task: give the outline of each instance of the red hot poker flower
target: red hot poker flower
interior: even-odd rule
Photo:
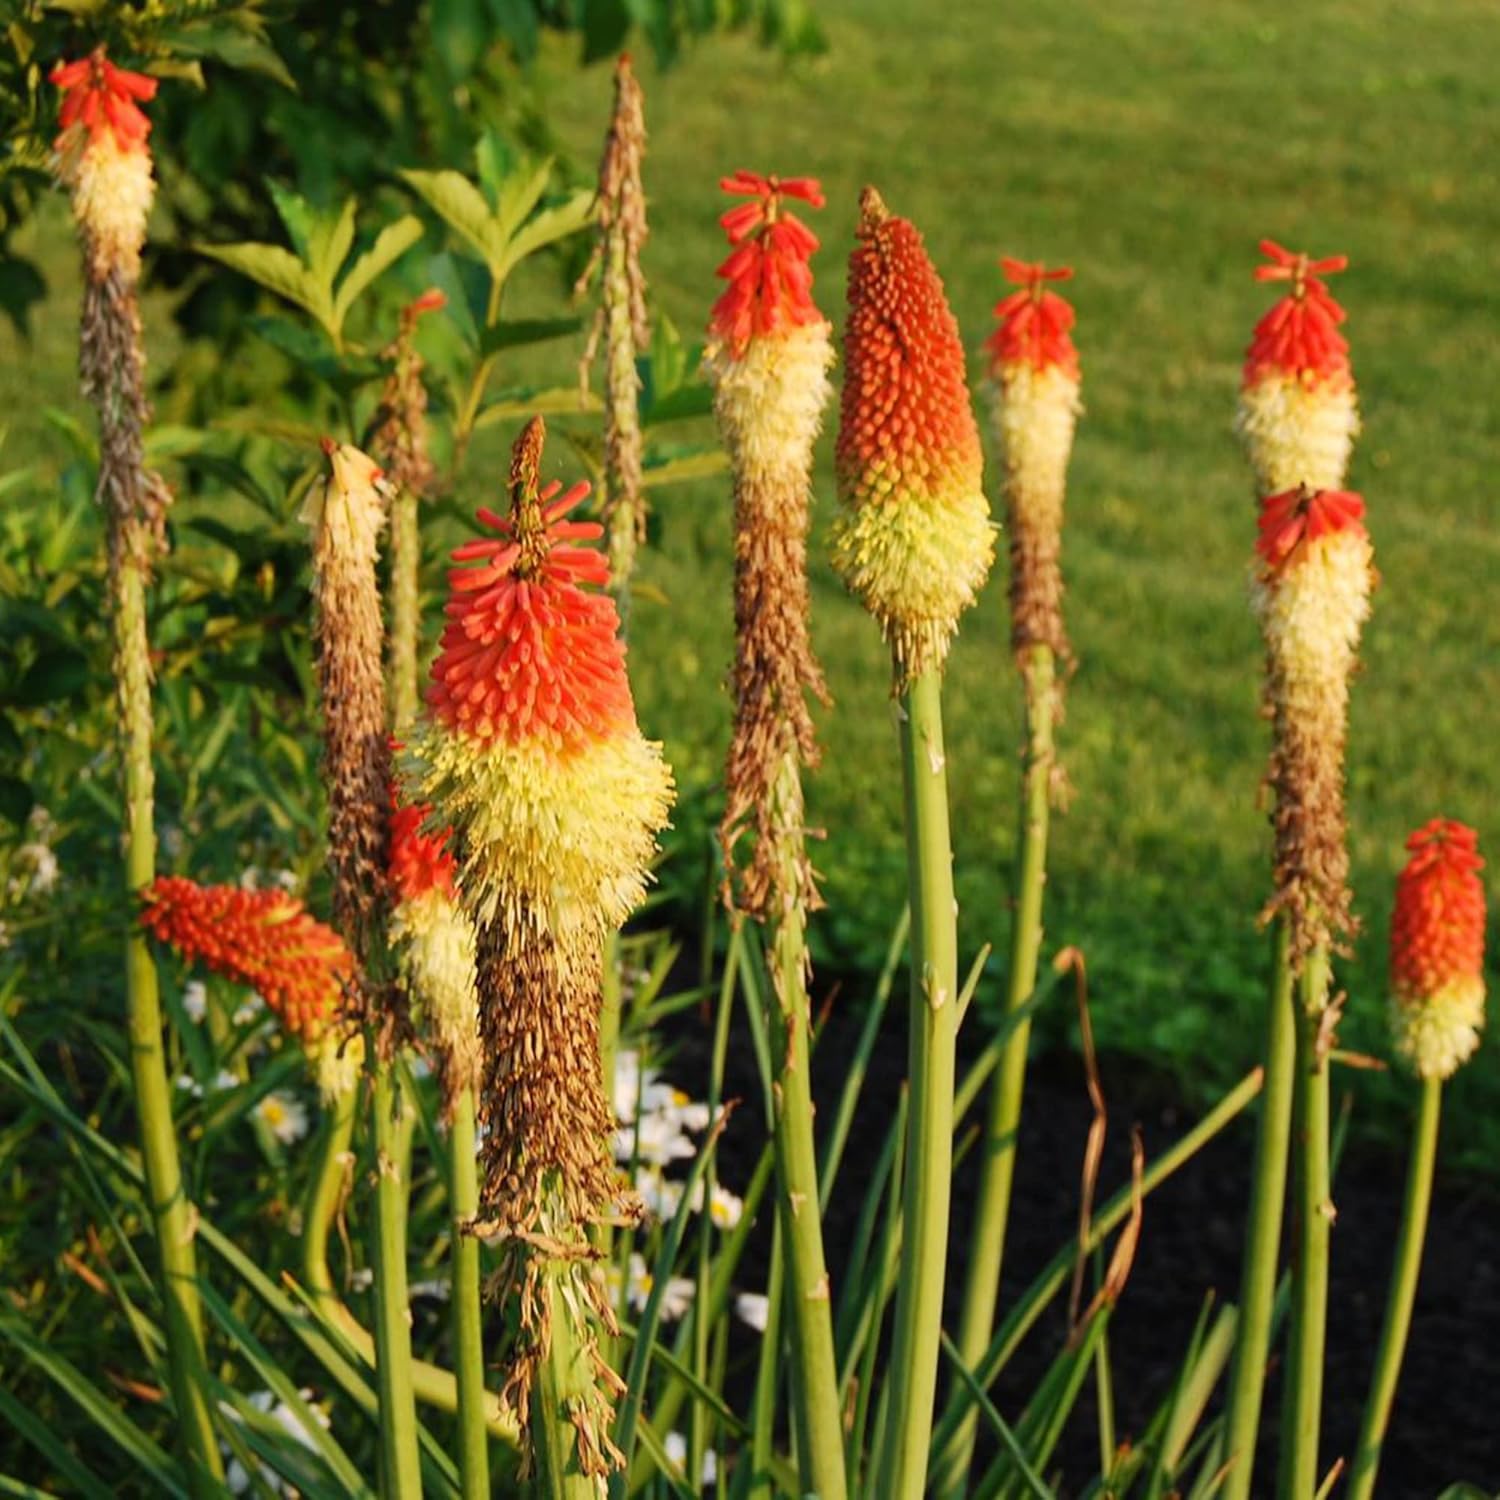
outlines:
[[[307,1041],[314,1040],[341,1010],[344,981],[353,977],[353,957],[335,932],[309,915],[299,900],[280,890],[250,891],[231,885],[203,886],[182,877],[160,877],[146,890],[140,919],[149,932],[190,961],[200,962],[212,971],[254,988],[289,1029]]]
[[[614,603],[607,595],[584,592],[585,584],[603,588],[608,583],[608,565],[600,551],[571,544],[598,539],[604,529],[595,522],[568,522],[562,518],[590,492],[588,482],[579,482],[558,498],[558,481],[538,493],[535,506],[509,518],[482,507],[476,517],[500,537],[467,543],[452,552],[453,561],[481,565],[451,569],[447,623],[427,700],[442,724],[478,739],[543,742],[564,753],[595,743],[618,728],[634,725],[634,713]]]
[[[422,830],[433,809],[426,805],[401,804],[393,787],[390,832],[389,875],[397,902],[411,902],[435,889],[450,898],[454,897],[456,861],[447,844],[448,830],[433,835]]]
[[[811,295],[813,279],[809,259],[819,247],[819,240],[802,221],[782,207],[782,198],[796,198],[818,209],[826,202],[816,179],[765,177],[742,170],[720,181],[723,191],[755,199],[727,210],[719,219],[734,249],[716,273],[730,283],[711,311],[710,330],[728,343],[735,354],[741,354],[751,338],[823,321]]]
[[[80,125],[95,143],[109,130],[122,152],[143,148],[152,125],[137,103],[152,100],[159,86],[155,78],[117,68],[106,59],[102,46],[85,58],[57,65],[49,76],[52,83],[65,91],[59,118],[61,131],[56,144],[60,150],[70,129]]]
[[[1365,505],[1361,496],[1352,492],[1328,490],[1309,492],[1304,486],[1262,499],[1256,549],[1272,572],[1281,569],[1301,545],[1345,530],[1364,531]]]
[[[1434,819],[1411,835],[1405,843],[1412,855],[1398,878],[1391,933],[1391,974],[1398,997],[1408,1000],[1429,1000],[1459,982],[1478,980],[1482,974],[1485,932],[1485,898],[1478,871],[1484,868],[1475,831],[1456,820]]]
[[[999,324],[984,345],[991,355],[991,369],[996,374],[1006,364],[1028,363],[1037,370],[1057,367],[1076,380],[1079,374],[1078,354],[1069,333],[1075,322],[1074,308],[1062,297],[1046,289],[1045,283],[1070,280],[1075,275],[1071,267],[1046,268],[1042,263],[1029,263],[1003,256],[1001,266],[1006,279],[1020,288],[1004,297],[993,310]]]
[[[1246,359],[1243,382],[1247,386],[1268,376],[1294,377],[1306,384],[1349,378],[1348,343],[1337,330],[1347,313],[1333,297],[1322,277],[1346,269],[1349,260],[1344,255],[1315,259],[1288,251],[1271,240],[1262,240],[1260,250],[1272,263],[1255,268],[1256,281],[1290,281],[1290,291],[1263,316],[1256,326]]]

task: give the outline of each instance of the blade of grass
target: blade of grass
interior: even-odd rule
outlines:
[[[956,1346],[947,1334],[942,1333],[942,1346],[960,1379],[969,1389],[981,1414],[993,1429],[1015,1464],[1027,1489],[1040,1500],[1052,1500],[1051,1492],[1031,1465],[1017,1437],[963,1362]]]

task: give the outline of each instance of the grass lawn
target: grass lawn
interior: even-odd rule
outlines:
[[[1245,586],[1255,524],[1249,477],[1230,430],[1241,354],[1269,294],[1250,280],[1259,237],[1352,259],[1340,280],[1365,421],[1349,482],[1366,495],[1382,580],[1352,706],[1350,805],[1355,888],[1366,931],[1339,976],[1350,992],[1347,1044],[1384,1051],[1384,927],[1405,832],[1439,812],[1471,822],[1500,850],[1500,616],[1485,604],[1500,572],[1496,530],[1500,365],[1492,288],[1500,279],[1500,168],[1480,121],[1493,97],[1493,10],[1478,0],[1308,5],[1077,0],[1021,9],[979,1],[823,0],[829,54],[790,68],[744,39],[710,41],[665,75],[645,63],[653,234],[645,265],[657,302],[689,337],[704,325],[723,251],[715,180],[735,167],[821,176],[830,204],[820,215],[819,299],[837,323],[859,187],[869,180],[924,232],[975,357],[1000,290],[999,254],[1072,262],[1087,411],[1074,450],[1066,548],[1067,612],[1078,661],[1060,742],[1074,797],[1054,831],[1048,942],[1086,951],[1100,1044],[1168,1060],[1192,1089],[1214,1087],[1254,1061],[1267,950],[1254,917],[1268,890],[1268,827],[1257,797],[1268,737],[1257,712],[1261,654]],[[836,704],[821,720],[826,762],[810,793],[829,907],[817,925],[824,954],[846,967],[870,963],[904,897],[900,789],[885,656],[873,626],[843,594],[821,544],[833,507],[831,418],[820,452],[813,628]],[[723,484],[667,491],[642,576],[668,602],[637,605],[632,656],[643,724],[663,740],[687,793],[681,827],[705,826],[728,733],[730,513]],[[1018,685],[1008,657],[1002,565],[954,649],[946,694],[964,956],[987,940],[1004,953],[1017,775]],[[592,163],[609,97],[607,68],[579,77],[559,47],[541,65],[552,80],[550,119],[570,153]],[[1455,1085],[1449,1151],[1477,1160],[1499,1142],[1500,1071],[1491,1045]],[[74,307],[59,294],[41,311],[23,394],[77,407],[70,365]],[[0,392],[16,403],[19,350],[3,335]],[[1396,1099],[1391,1084],[1361,1080],[1367,1120]],[[1042,1029],[1063,1033],[1070,1010],[1059,1003]]]

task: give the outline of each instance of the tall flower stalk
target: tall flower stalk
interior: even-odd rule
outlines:
[[[428,697],[429,711],[402,763],[406,792],[452,826],[462,899],[475,920],[482,1048],[483,1228],[502,1238],[502,1283],[515,1301],[519,1324],[502,1398],[530,1422],[529,1454],[547,1495],[597,1497],[624,1460],[609,1435],[619,1381],[601,1357],[597,1329],[617,1333],[588,1232],[590,1225],[637,1208],[610,1160],[613,1119],[599,1072],[599,1029],[603,942],[643,897],[657,832],[665,823],[673,787],[659,750],[637,728],[614,601],[598,591],[609,579],[604,557],[589,546],[603,528],[565,518],[589,488],[539,484],[545,427],[537,417],[522,432],[512,458],[509,515],[481,509],[478,520],[495,535],[456,550],[447,625]]]
[[[164,482],[145,463],[143,432],[149,418],[138,292],[147,219],[155,191],[147,118],[138,106],[156,95],[156,80],[116,68],[99,48],[87,57],[57,66],[50,80],[64,92],[53,168],[69,193],[83,256],[84,287],[80,334],[80,370],[84,393],[97,409],[100,430],[97,498],[105,511],[115,680],[119,699],[125,812],[123,838],[126,887],[137,894],[151,885],[155,872],[153,720],[146,596],[153,560],[166,546],[165,518],[171,497]],[[144,933],[133,925],[126,938],[125,977],[131,1064],[148,1193],[161,1271],[161,1287],[172,1399],[192,1493],[215,1493],[223,1474],[209,1402],[190,1203],[173,1134],[157,973]]]
[[[636,361],[650,343],[646,282],[639,260],[649,234],[642,171],[646,142],[643,95],[628,54],[620,55],[614,73],[614,105],[598,172],[597,245],[578,287],[581,291],[596,267],[601,268],[602,300],[583,363],[584,379],[601,336],[604,344],[604,508],[611,587],[625,617],[637,550],[645,535],[647,511],[642,482],[643,448],[639,414],[640,381]]]
[[[806,697],[828,696],[809,641],[806,551],[813,446],[831,388],[826,375],[834,359],[830,325],[812,302],[810,259],[819,241],[784,204],[789,198],[821,208],[823,195],[813,180],[766,178],[742,171],[720,183],[727,192],[750,200],[728,210],[720,219],[734,248],[718,272],[729,284],[714,308],[704,366],[715,391],[715,413],[734,473],[736,657],[733,672],[735,716],[726,774],[727,802],[721,826],[728,904],[764,925],[773,984],[767,1018],[774,1041],[774,1128],[783,1244],[787,1247],[794,1391],[799,1404],[801,1486],[825,1500],[843,1500],[847,1487],[829,1283],[820,1216],[810,1072],[811,1063],[806,922],[818,899],[807,849],[801,769],[815,765],[819,754]],[[747,834],[752,842],[747,859],[738,848]]]
[[[1316,1115],[1326,1108],[1326,1068],[1310,1067],[1318,1050],[1331,1044],[1334,1016],[1322,1036],[1302,1036],[1327,1003],[1329,941],[1350,926],[1343,835],[1343,727],[1349,669],[1365,608],[1334,587],[1326,596],[1328,614],[1317,619],[1324,567],[1315,567],[1284,593],[1274,588],[1263,520],[1261,559],[1266,571],[1254,590],[1268,649],[1267,700],[1275,726],[1271,781],[1275,795],[1276,895],[1267,911],[1275,923],[1265,1042],[1266,1082],[1257,1131],[1236,1333],[1225,1414],[1226,1500],[1249,1500],[1268,1353],[1297,1085]],[[1323,489],[1338,494],[1359,420],[1347,342],[1338,329],[1346,317],[1322,278],[1346,266],[1344,256],[1313,260],[1266,241],[1260,247],[1271,263],[1257,268],[1256,280],[1291,284],[1257,324],[1246,356],[1237,422],[1262,497],[1262,512],[1295,524],[1297,507]],[[1297,1223],[1311,1234],[1313,1263],[1326,1251],[1326,1216],[1298,1212]],[[1298,1137],[1315,1153],[1326,1135],[1315,1123]],[[1323,552],[1321,519],[1307,537],[1316,562]],[[1334,659],[1317,661],[1320,636]],[[1302,827],[1315,829],[1317,839],[1303,847]],[[1347,562],[1348,541],[1332,553]]]
[[[1483,974],[1486,914],[1477,833],[1458,821],[1435,819],[1408,837],[1410,857],[1398,879],[1390,942],[1391,1015],[1394,1049],[1420,1083],[1402,1215],[1382,1329],[1347,1492],[1351,1500],[1371,1500],[1411,1322],[1431,1198],[1443,1084],[1476,1050],[1484,1021],[1485,985]]]
[[[384,629],[376,572],[379,533],[384,523],[388,489],[375,462],[359,448],[324,442],[329,468],[310,493],[302,516],[312,529],[318,675],[324,727],[324,775],[328,792],[328,856],[333,879],[333,922],[360,963],[352,988],[354,1009],[364,1026],[372,1095],[376,1212],[370,1251],[375,1280],[377,1376],[380,1416],[382,1492],[402,1500],[421,1494],[406,1265],[407,1163],[412,1111],[398,1083],[394,1060],[404,1025],[388,975],[386,874],[389,836],[390,754],[383,662]]]
[[[1072,271],[1002,259],[1005,278],[1018,288],[996,304],[997,327],[988,342],[995,431],[1002,458],[1010,559],[1011,642],[1023,684],[1023,773],[1006,1001],[1007,1016],[1024,1006],[1034,992],[1043,932],[1042,915],[1051,798],[1056,771],[1054,728],[1061,709],[1061,681],[1070,654],[1062,614],[1061,542],[1067,468],[1079,406],[1079,359],[1071,337],[1074,309],[1047,284],[1070,279]],[[966,1368],[977,1369],[991,1339],[1002,1268],[1031,1023],[1025,1018],[1014,1027],[999,1060],[991,1090],[958,1348]],[[957,1498],[965,1492],[977,1421],[975,1412],[965,1418],[938,1484],[938,1493]]]
[[[879,624],[892,653],[903,763],[912,948],[909,1017],[910,1106],[902,1202],[902,1253],[882,1450],[876,1463],[875,1494],[883,1500],[915,1500],[924,1492],[937,1378],[951,1185],[955,1045],[958,1017],[957,936],[940,691],[942,669],[961,614],[972,604],[994,558],[994,529],[981,487],[982,454],[965,378],[963,347],[941,281],[913,224],[889,213],[876,190],[864,189],[857,245],[851,256],[837,471],[843,510],[834,537],[834,566]]]

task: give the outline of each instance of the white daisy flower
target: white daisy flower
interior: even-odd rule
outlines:
[[[278,1400],[268,1391],[257,1391],[248,1397],[249,1404],[259,1412],[266,1413],[295,1441],[310,1451],[316,1451],[316,1444],[300,1417],[290,1406]],[[225,1473],[225,1483],[231,1493],[237,1495],[249,1492],[253,1486],[251,1477],[238,1458],[230,1457],[229,1447],[221,1442],[221,1450],[229,1460]],[[265,1464],[257,1464],[259,1481],[272,1493],[281,1496],[294,1497],[299,1493]],[[310,1389],[302,1389],[299,1394],[308,1405],[316,1422],[326,1430],[332,1425],[328,1414],[312,1403],[313,1393]],[[230,1415],[240,1421],[238,1412],[226,1407]]]
[[[766,1295],[758,1293],[738,1293],[735,1299],[734,1309],[737,1316],[750,1327],[761,1333],[765,1332],[768,1320],[769,1302]]]
[[[612,1093],[614,1110],[617,1119],[626,1122],[633,1122],[637,1112],[641,1082],[639,1053],[633,1049],[621,1049],[616,1053]]]
[[[614,1134],[614,1149],[616,1160],[626,1162],[634,1158],[641,1162],[660,1167],[674,1160],[689,1159],[696,1155],[696,1147],[675,1121],[663,1114],[644,1114],[635,1124],[618,1128]]]
[[[196,1099],[201,1099],[204,1095],[203,1085],[189,1075],[178,1075],[174,1082],[176,1089],[189,1094]]]
[[[672,1431],[667,1434],[663,1444],[666,1455],[676,1466],[680,1474],[684,1478],[688,1454],[686,1438],[680,1432]],[[704,1452],[702,1460],[701,1483],[705,1486],[717,1484],[717,1453],[710,1447]]]
[[[739,1223],[743,1213],[744,1205],[743,1200],[718,1183],[714,1185],[710,1202],[710,1218],[715,1227],[727,1231],[732,1229]]]
[[[59,866],[56,855],[47,844],[40,842],[27,842],[16,850],[16,859],[23,869],[29,872],[28,893],[36,896],[48,894],[58,882]]]
[[[256,1113],[277,1140],[284,1145],[292,1145],[307,1134],[309,1123],[306,1107],[295,1095],[287,1091],[277,1090],[266,1094],[256,1106]]]
[[[695,1290],[695,1283],[687,1278],[671,1276],[666,1284],[660,1306],[660,1316],[663,1321],[676,1321],[684,1315],[691,1305]],[[643,1256],[638,1253],[631,1253],[627,1297],[630,1305],[636,1312],[643,1312],[655,1285],[654,1277],[647,1267]]]
[[[442,1301],[450,1300],[452,1291],[451,1282],[448,1278],[437,1278],[411,1283],[408,1288],[409,1296],[413,1299],[424,1297]]]
[[[232,1024],[238,1027],[249,1025],[266,1011],[266,1001],[256,992],[250,991],[232,1015]]]
[[[183,1009],[188,1018],[196,1024],[201,1024],[205,1019],[207,1007],[207,992],[205,982],[192,980],[184,988],[182,999]]]
[[[221,1069],[215,1076],[210,1086],[212,1092],[223,1092],[232,1090],[241,1086],[242,1081],[239,1075],[228,1069]]]

